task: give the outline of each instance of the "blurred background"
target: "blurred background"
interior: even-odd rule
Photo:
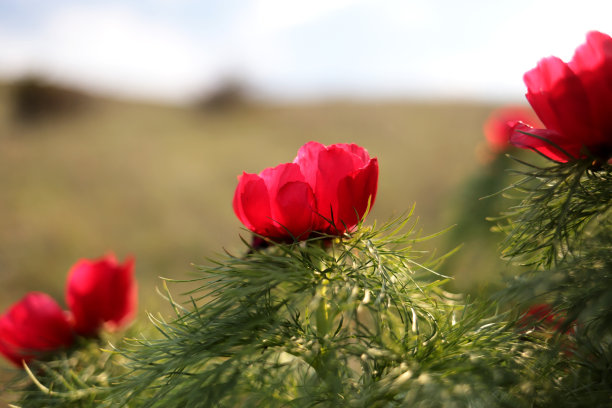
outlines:
[[[490,232],[484,217],[496,214],[507,204],[479,199],[498,190],[510,181],[503,169],[514,166],[511,160],[486,146],[482,123],[500,106],[524,104],[522,75],[545,56],[556,55],[568,61],[589,29],[612,33],[612,1],[583,0],[579,3],[555,0],[465,1],[439,0],[222,0],[90,0],[1,0],[0,5],[0,309],[4,310],[30,290],[46,291],[62,303],[66,273],[80,257],[96,258],[112,250],[120,258],[135,255],[142,310],[157,311],[164,303],[155,292],[160,276],[181,279],[189,278],[197,265],[225,251],[243,252],[240,236],[249,237],[233,214],[231,202],[238,175],[293,160],[298,148],[311,139],[324,143],[353,142],[365,147],[380,160],[380,191],[369,221],[383,222],[406,212],[414,203],[423,235],[457,224],[457,228],[427,245],[441,253],[463,243],[464,248],[441,268],[455,277],[458,290],[478,291],[485,282],[496,281],[506,268],[494,248],[501,237]]]

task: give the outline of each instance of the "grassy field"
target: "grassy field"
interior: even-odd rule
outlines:
[[[32,124],[19,124],[12,121],[7,90],[3,88],[0,94],[0,304],[2,311],[29,290],[43,290],[62,300],[66,272],[79,257],[97,257],[112,250],[121,258],[129,254],[135,255],[142,310],[158,310],[159,299],[153,288],[159,284],[158,277],[187,278],[193,269],[191,264],[206,263],[206,258],[224,250],[241,251],[240,234],[247,235],[233,213],[231,203],[237,176],[243,171],[258,172],[264,168],[292,160],[299,146],[311,139],[324,143],[351,142],[365,146],[380,162],[380,183],[377,201],[369,220],[385,221],[406,211],[416,202],[416,213],[424,233],[431,233],[453,224],[453,199],[481,165],[476,158],[476,146],[483,140],[481,125],[491,110],[492,106],[459,103],[373,102],[361,103],[339,102],[308,105],[247,107],[223,113],[205,113],[183,108],[99,100],[80,114]]]

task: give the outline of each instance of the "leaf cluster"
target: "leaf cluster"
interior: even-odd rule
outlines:
[[[495,299],[467,299],[443,289],[449,278],[433,271],[441,261],[418,249],[421,239],[411,214],[378,227],[361,226],[343,237],[321,236],[289,244],[273,244],[264,249],[247,246],[245,255],[226,254],[199,268],[187,303],[176,302],[168,290],[165,294],[176,312],[170,319],[150,315],[157,335],[133,336],[102,358],[98,348],[40,365],[31,374],[35,384],[27,386],[19,406],[209,407],[496,407],[599,406],[609,404],[612,357],[612,295],[611,166],[607,164],[595,169],[591,163],[577,162],[544,167],[529,166],[514,187],[521,202],[497,221],[508,234],[503,255],[533,267],[518,277]],[[521,311],[534,300],[547,302],[566,320],[558,327],[522,324]]]
[[[320,237],[301,243],[277,245],[242,256],[227,255],[214,265],[200,268],[200,287],[190,293],[191,303],[184,307],[173,301],[177,316],[170,322],[154,318],[160,338],[131,339],[121,353],[128,361],[129,374],[117,379],[110,398],[121,406],[164,407],[185,407],[294,406],[298,407],[485,406],[521,406],[531,398],[525,385],[535,381],[524,370],[533,363],[532,354],[523,351],[540,346],[523,340],[499,316],[491,319],[489,306],[467,306],[466,300],[441,288],[446,279],[429,268],[435,260],[420,261],[424,254],[413,247],[420,241],[407,217],[377,228],[360,227],[353,235],[341,238]]]
[[[612,386],[612,167],[606,163],[595,168],[586,160],[522,172],[526,177],[516,185],[525,195],[522,202],[507,215],[510,220],[505,252],[509,257],[521,260],[531,265],[531,269],[513,279],[497,299],[503,303],[513,302],[524,310],[531,303],[546,303],[552,306],[552,314],[561,321],[551,339],[551,353],[541,355],[541,376],[558,376],[550,402],[556,405],[569,407],[609,405]],[[564,368],[560,371],[559,354]]]
[[[610,214],[612,210],[612,164],[595,165],[589,160],[580,160],[546,166],[536,166],[517,159],[527,169],[514,171],[522,177],[504,191],[520,203],[511,207],[498,218],[499,228],[508,234],[502,245],[502,255],[508,259],[533,267],[550,267],[581,248],[590,231],[594,227],[600,229],[611,228]]]
[[[71,349],[60,352],[51,359],[31,362],[6,385],[6,391],[19,391],[18,398],[10,407],[28,408],[43,407],[49,408],[58,407],[84,408],[91,407],[109,407],[114,406],[107,401],[107,396],[112,383],[112,379],[124,373],[121,357],[108,352],[103,346],[111,339],[107,338],[95,340],[81,338]]]

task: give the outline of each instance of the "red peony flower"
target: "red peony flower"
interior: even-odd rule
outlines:
[[[548,304],[535,304],[529,308],[521,320],[523,322],[526,324],[540,323],[551,324],[555,322],[555,316],[552,311],[552,307]]]
[[[495,153],[500,153],[506,150],[510,147],[510,137],[514,131],[513,126],[516,122],[521,122],[525,124],[537,125],[541,124],[533,112],[526,107],[518,106],[507,106],[495,110],[489,116],[483,127],[484,134],[491,151]]]
[[[313,231],[330,234],[339,235],[354,227],[365,214],[368,204],[373,205],[376,194],[378,178],[378,163],[376,158],[370,159],[366,150],[354,144],[335,144],[327,147],[315,142],[309,142],[300,149],[293,163],[287,163],[271,168],[266,169],[259,174],[242,173],[233,200],[234,211],[243,224],[253,232],[277,241],[306,239]]]
[[[17,366],[21,366],[22,361],[28,362],[45,353],[68,347],[73,343],[74,336],[68,314],[47,294],[38,292],[30,292],[18,302],[12,305],[8,311],[0,317],[0,353]]]
[[[314,192],[318,216],[315,227],[317,231],[334,235],[339,235],[353,228],[366,214],[366,210],[374,204],[376,196],[378,180],[378,162],[376,158],[370,158],[367,150],[354,144],[334,144],[327,147],[317,142],[309,142],[300,148],[294,162],[298,164],[308,183]]]
[[[532,149],[556,161],[565,162],[579,158],[592,157],[606,161],[612,154],[612,37],[596,31],[587,33],[587,41],[577,49],[571,61],[567,64],[555,56],[542,59],[535,68],[525,74],[524,79],[528,89],[526,97],[547,129],[537,129],[522,123],[514,123],[514,132],[511,137],[511,143],[519,147]]]
[[[306,239],[312,230],[316,211],[313,191],[306,181],[297,164],[291,163],[285,163],[272,168],[265,169],[259,175],[246,173],[239,177],[239,181],[233,200],[233,207],[237,216],[246,227],[258,234],[276,240],[301,240]]]
[[[566,320],[564,316],[553,312],[552,307],[548,304],[545,303],[541,304],[536,304],[531,306],[519,321],[519,326],[526,328],[530,327],[536,329],[553,329],[557,331],[564,325]],[[573,328],[570,328],[566,330],[565,334],[569,334],[573,333]]]
[[[103,325],[110,330],[116,329],[128,323],[134,317],[137,301],[137,286],[133,276],[133,258],[128,258],[123,265],[119,264],[114,255],[110,254],[98,260],[81,259],[69,271],[66,294],[66,301],[73,315],[75,332],[85,336],[95,336]]]

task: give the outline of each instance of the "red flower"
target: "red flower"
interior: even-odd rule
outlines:
[[[259,175],[246,173],[239,177],[239,181],[233,200],[233,207],[237,216],[245,226],[257,234],[277,240],[294,239],[306,239],[312,230],[315,216],[315,202],[312,189],[307,183],[297,164],[291,163],[285,163],[272,168],[265,169]]]
[[[524,79],[528,89],[526,96],[530,104],[546,127],[546,129],[536,129],[521,123],[516,123],[510,141],[518,147],[532,149],[556,161],[563,162],[579,158],[593,157],[606,160],[612,155],[612,37],[596,31],[587,33],[587,41],[577,49],[571,61],[567,64],[555,56],[542,59],[535,68],[525,74]]]
[[[520,320],[519,325],[524,328],[530,327],[536,329],[553,329],[557,331],[564,325],[566,320],[564,316],[557,313],[554,313],[552,308],[549,304],[543,303],[545,304],[536,304],[530,307]],[[573,329],[571,327],[564,333],[568,334],[573,333]]]
[[[104,324],[111,331],[126,324],[135,316],[137,297],[137,286],[133,276],[133,258],[128,258],[123,265],[118,263],[113,254],[111,254],[97,260],[81,259],[69,271],[66,294],[66,301],[73,314],[75,331],[79,334],[86,336],[95,336]]]
[[[40,292],[30,292],[18,302],[12,305],[8,311],[0,317],[0,353],[16,365],[21,366],[22,361],[28,362],[44,353],[70,346],[73,342],[74,336],[68,314],[48,295]]]
[[[521,320],[527,324],[532,323],[543,323],[550,324],[555,321],[555,315],[553,314],[551,306],[548,304],[537,304],[530,307],[525,314]]]
[[[522,122],[526,124],[536,125],[540,123],[533,111],[525,107],[517,106],[508,106],[497,109],[490,114],[483,126],[484,134],[491,151],[495,153],[500,153],[506,150],[510,147],[510,138],[514,130],[513,125],[517,122]]]
[[[339,235],[353,228],[366,214],[366,210],[374,204],[376,196],[378,179],[378,162],[376,158],[370,158],[367,150],[354,144],[334,144],[327,147],[317,142],[309,142],[300,148],[294,162],[298,164],[308,183],[314,191],[318,216],[315,227],[317,231],[335,235]]]
[[[253,232],[277,241],[306,239],[313,231],[338,235],[354,227],[365,214],[368,204],[373,205],[375,199],[378,179],[378,163],[376,158],[370,159],[366,150],[354,144],[336,144],[327,147],[315,142],[309,142],[300,149],[293,163],[287,163],[262,171],[259,175],[246,173],[240,176],[233,200],[234,211],[243,224]]]

